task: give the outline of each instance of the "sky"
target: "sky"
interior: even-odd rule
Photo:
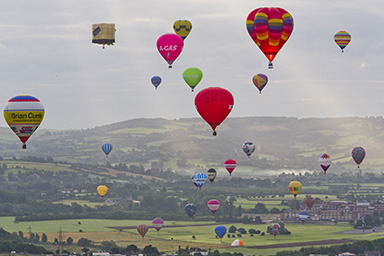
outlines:
[[[283,116],[303,118],[315,117],[382,116],[384,108],[384,76],[383,72],[384,36],[382,25],[384,21],[384,1],[380,0],[282,0],[255,1],[251,0],[161,0],[128,1],[124,0],[58,0],[54,1],[38,0],[3,1],[0,11],[0,101],[4,104],[15,95],[28,94],[37,97],[45,107],[45,117],[39,129],[86,129],[137,118],[158,118],[173,119],[199,117],[194,105],[194,98],[201,89],[214,86],[224,87],[233,94],[235,101],[230,117],[263,116]],[[291,36],[274,60],[274,69],[268,70],[268,61],[249,36],[244,22],[251,11],[260,7],[281,7],[288,11],[294,18],[294,28]],[[173,22],[180,19],[192,21],[192,31],[186,39],[183,51],[170,69],[156,48],[156,41],[162,34],[173,33]],[[103,49],[92,42],[92,23],[116,23],[116,44]],[[183,71],[189,67],[199,67],[203,73],[203,78],[193,94],[182,78]],[[342,54],[333,39],[334,34],[341,30],[349,31],[353,39]],[[270,79],[261,95],[252,82],[252,77],[259,73],[265,73]],[[156,91],[150,81],[156,75],[162,78],[162,83]],[[1,117],[0,126],[8,126]]]

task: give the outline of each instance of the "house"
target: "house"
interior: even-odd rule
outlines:
[[[364,252],[364,256],[381,256],[379,249],[378,251],[366,251]]]
[[[342,252],[344,253],[339,253],[338,256],[350,256],[357,255],[349,252]]]
[[[194,250],[189,253],[192,255],[192,256],[198,253],[199,253],[204,256],[207,256],[208,255],[208,251],[203,249],[197,248],[194,249]]]

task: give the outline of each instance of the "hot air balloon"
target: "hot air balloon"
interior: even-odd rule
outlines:
[[[108,188],[104,185],[100,185],[97,187],[97,191],[98,193],[101,197],[105,196],[106,192],[107,194]]]
[[[198,85],[201,80],[203,75],[202,71],[199,68],[191,67],[184,70],[183,74],[183,78],[186,83],[191,87],[193,93],[195,87]]]
[[[230,177],[231,175],[231,174],[236,167],[236,163],[237,164],[235,160],[231,159],[229,159],[225,161],[224,164],[225,167],[229,173]]]
[[[308,219],[309,215],[307,211],[303,210],[299,212],[299,218],[302,222],[303,226],[304,224],[304,222]]]
[[[161,228],[162,228],[164,223],[163,219],[159,218],[155,218],[152,222],[153,226],[156,230],[158,232],[159,232]]]
[[[115,33],[116,29],[115,28],[115,24],[102,23],[100,24],[92,24],[92,43],[99,44],[101,44],[103,49],[105,48],[105,45],[113,45],[115,42]]]
[[[344,48],[348,45],[351,40],[351,36],[348,32],[344,31],[338,31],[334,36],[334,40],[339,47],[341,48],[342,52],[344,52]]]
[[[276,236],[278,233],[280,229],[280,225],[278,223],[274,223],[269,226],[269,227],[271,234],[273,234],[276,239]]]
[[[249,158],[255,150],[255,145],[251,142],[247,142],[243,144],[242,148],[244,152],[248,157]]]
[[[105,153],[106,157],[107,159],[110,152],[111,152],[113,148],[111,144],[109,143],[104,143],[102,146],[102,151]]]
[[[352,151],[352,156],[354,160],[358,166],[359,169],[360,164],[361,164],[365,157],[366,152],[365,151],[362,147],[355,147]]]
[[[209,200],[208,202],[208,206],[213,214],[217,211],[220,205],[220,202],[218,200],[214,199],[213,200]]]
[[[148,231],[148,225],[144,224],[141,224],[137,226],[137,230],[138,232],[142,237],[144,240],[144,237]]]
[[[217,174],[216,170],[212,168],[211,167],[208,171],[208,176],[207,174],[209,181],[210,179],[211,183],[213,182]]]
[[[331,159],[329,155],[327,154],[323,154],[322,156],[321,154],[319,161],[320,161],[320,165],[324,171],[325,174],[326,172],[327,171],[331,164]]]
[[[237,239],[233,241],[231,245],[232,246],[243,246],[244,245],[242,241],[238,239]]]
[[[187,204],[184,208],[185,211],[188,216],[192,218],[195,214],[197,211],[197,207],[193,204]]]
[[[17,135],[23,144],[22,148],[26,150],[26,143],[30,136],[34,133],[41,123],[44,117],[44,108],[38,99],[32,96],[26,95],[20,95],[12,98],[8,101],[4,108],[4,112],[3,112],[5,120],[14,133]]]
[[[161,84],[162,80],[159,76],[154,76],[151,78],[151,82],[157,91],[157,87]]]
[[[266,75],[262,74],[258,74],[254,76],[252,80],[253,80],[253,84],[258,88],[260,95],[261,93],[261,92],[268,82],[268,77]]]
[[[297,194],[301,191],[302,187],[302,184],[298,181],[292,181],[291,183],[290,181],[289,188],[290,190],[296,199]]]
[[[224,226],[217,226],[215,229],[216,236],[217,235],[220,239],[221,240],[223,238],[227,231],[227,228]]]
[[[235,102],[231,93],[225,89],[218,87],[210,87],[205,89],[204,89],[197,94],[195,98],[195,105],[198,112],[205,121],[210,125],[213,130],[213,136],[216,136],[216,127],[221,124],[231,111]]]
[[[192,23],[188,20],[178,20],[174,22],[173,27],[176,34],[180,36],[184,41],[187,36],[188,36],[191,31],[192,27]]]
[[[207,175],[204,173],[196,173],[192,178],[195,185],[196,185],[200,190],[201,188],[204,184],[207,179]]]
[[[253,40],[263,53],[270,62],[268,66],[270,69],[273,68],[272,62],[280,50],[289,38],[293,30],[294,22],[292,16],[285,10],[281,8],[269,7],[262,7],[254,10],[249,14],[246,21],[246,25],[248,32]]]
[[[158,40],[157,41],[157,48],[159,52],[161,55],[169,65],[168,67],[171,68],[173,63],[183,50],[184,42],[183,44],[183,39],[179,36],[175,34],[165,34],[161,36],[160,36]]]
[[[311,209],[315,202],[315,199],[311,197],[307,198],[305,198],[305,201],[304,201],[308,208]]]

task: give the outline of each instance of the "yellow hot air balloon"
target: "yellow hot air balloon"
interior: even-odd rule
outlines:
[[[107,193],[108,189],[105,185],[101,185],[97,187],[97,191],[100,196],[102,197]]]
[[[290,190],[296,199],[297,194],[301,191],[302,187],[302,184],[298,181],[292,181],[291,183],[290,181],[289,188]]]
[[[190,21],[188,20],[177,20],[176,22],[175,20],[173,27],[176,34],[180,36],[184,41],[186,37],[187,37],[191,30],[192,29],[192,25]]]
[[[19,138],[23,144],[22,148],[26,149],[26,143],[30,136],[34,133],[41,123],[44,117],[44,108],[38,99],[32,96],[28,95],[20,95],[14,97],[9,100],[4,109],[4,117],[9,126],[12,130]]]

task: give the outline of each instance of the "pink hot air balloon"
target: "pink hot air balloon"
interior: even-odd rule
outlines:
[[[158,231],[160,231],[160,230],[163,226],[164,222],[161,218],[155,218],[152,222],[154,228]]]
[[[218,200],[214,199],[213,200],[209,200],[208,202],[208,206],[213,214],[217,211],[220,205],[220,202]]]
[[[226,168],[230,175],[231,177],[231,174],[236,167],[236,163],[237,164],[235,160],[231,159],[229,159],[225,161],[224,164],[225,168]]]
[[[160,36],[158,40],[157,41],[157,46],[158,50],[161,55],[169,65],[169,68],[172,68],[172,64],[180,54],[181,53],[183,49],[184,43],[183,39],[179,36],[175,34],[165,34],[161,36]]]

